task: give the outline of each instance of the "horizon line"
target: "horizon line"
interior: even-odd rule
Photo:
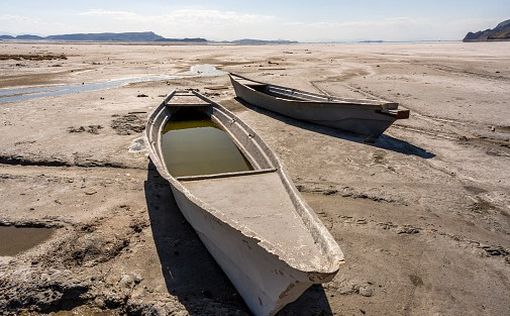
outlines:
[[[243,40],[268,41],[284,41],[300,43],[350,43],[365,42],[369,43],[386,42],[422,42],[445,41],[463,41],[459,38],[453,39],[443,39],[439,38],[435,39],[430,38],[412,39],[393,40],[375,39],[362,39],[344,40],[340,39],[320,40],[311,40],[301,41],[292,39],[274,38],[273,39],[267,38],[244,37],[228,40],[230,39],[212,39],[202,36],[169,37],[161,35],[153,31],[150,30],[146,31],[132,31],[114,32],[110,31],[96,32],[87,32],[87,31],[68,33],[43,34],[39,33],[20,33],[0,32],[0,36],[10,36],[14,37],[23,36],[38,36],[44,38],[40,40],[18,39],[24,41],[66,41],[70,42],[89,41],[87,40],[58,40],[46,39],[46,37],[68,35],[87,34],[103,34],[108,33],[115,34],[138,33],[152,33],[166,39],[174,39],[178,40],[189,39],[203,39],[209,42],[231,42]],[[143,42],[141,41],[109,41],[112,42]],[[100,41],[102,40],[89,40],[93,42],[95,41],[108,42],[108,40]],[[6,39],[9,40],[19,40],[15,38],[13,39]],[[157,42],[155,41],[146,41],[149,42]]]

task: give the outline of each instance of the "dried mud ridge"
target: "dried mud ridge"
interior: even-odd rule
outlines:
[[[100,130],[103,129],[103,126],[99,125],[90,125],[86,126],[74,127],[69,127],[68,130],[69,133],[81,133],[85,132],[98,135]]]
[[[413,116],[428,121],[433,124],[442,123],[448,123],[455,131],[445,131],[444,128],[434,129],[428,129],[412,127],[395,124],[393,128],[408,130],[418,133],[426,135],[455,141],[460,144],[467,146],[472,146],[486,149],[486,155],[504,157],[510,157],[510,138],[508,134],[510,130],[509,126],[491,126],[487,129],[494,133],[497,132],[500,134],[494,136],[480,135],[476,133],[472,133],[473,130],[483,130],[484,126],[475,122],[451,119],[435,116],[423,114],[409,106],[408,104],[401,102],[402,106],[413,109]],[[361,93],[365,96],[380,99],[384,99],[382,95],[373,94],[372,92],[357,86],[356,87],[346,84],[344,86],[354,91]],[[317,89],[327,94],[327,93],[311,82]]]
[[[55,157],[43,158],[36,158],[34,154],[27,157],[19,155],[0,154],[0,164],[13,165],[32,166],[55,167],[75,167],[92,168],[96,167],[101,168],[138,169],[144,169],[137,166],[131,166],[118,162],[102,161],[85,157],[75,154],[72,161],[64,158]]]
[[[343,197],[357,199],[366,199],[371,200],[377,202],[384,202],[397,204],[402,205],[408,205],[404,200],[392,198],[393,197],[382,196],[376,193],[367,193],[357,192],[354,188],[347,186],[342,186],[338,184],[325,184],[325,182],[318,183],[310,181],[306,181],[294,180],[294,181],[299,192],[306,193],[320,194],[326,196],[335,195],[339,195]]]
[[[29,228],[61,228],[68,224],[72,223],[64,221],[60,218],[53,218],[49,217],[37,220],[13,219],[9,219],[0,217],[0,226],[9,226]],[[0,175],[0,179],[3,177]]]
[[[54,248],[52,252],[41,257],[44,262],[54,266],[62,265],[66,268],[71,269],[75,267],[92,267],[98,264],[107,262],[118,256],[125,248],[129,246],[133,237],[137,237],[142,230],[149,227],[149,223],[143,219],[143,216],[135,216],[142,211],[135,212],[128,205],[121,205],[111,212],[117,215],[98,219],[84,224],[77,224],[73,226],[73,230],[60,245]],[[112,234],[112,227],[115,227],[115,234]],[[118,225],[119,221],[126,225]]]
[[[500,257],[504,259],[507,264],[510,264],[510,248],[506,248],[501,245],[489,245],[479,241],[465,238],[461,236],[440,231],[434,228],[423,228],[408,224],[399,225],[392,222],[380,222],[364,218],[354,218],[353,216],[337,215],[338,220],[332,219],[334,223],[346,225],[364,225],[368,227],[381,229],[398,234],[407,235],[411,235],[426,234],[445,237],[461,248],[471,247],[472,248],[482,250],[482,253],[478,253],[478,255],[488,257]]]
[[[111,123],[111,128],[115,130],[118,135],[132,135],[141,133],[145,130],[145,126],[146,120],[144,116],[142,119],[142,113],[130,113],[121,116],[117,115],[112,115],[114,118]]]
[[[67,60],[67,56],[63,54],[59,55],[44,54],[38,55],[40,54],[0,54],[0,60],[15,60],[19,61],[24,60],[34,60],[38,61],[45,60]]]
[[[458,140],[460,144],[473,146],[485,148],[486,155],[505,157],[510,157],[510,139],[503,139],[491,138],[486,136],[470,137],[461,136]]]
[[[323,285],[325,289],[331,290],[340,295],[348,295],[357,294],[365,297],[369,297],[373,296],[375,291],[374,289],[376,286],[372,282],[368,281],[363,282],[359,282],[355,280],[351,280],[343,279],[338,281],[334,280],[330,282]],[[379,287],[383,287],[380,284]]]
[[[494,74],[486,72],[481,72],[471,71],[454,67],[443,65],[422,63],[418,64],[411,62],[409,64],[413,65],[424,66],[436,70],[449,73],[454,73],[465,76],[485,79],[492,80],[499,80],[510,81],[510,78],[506,77],[502,75],[497,75],[501,72],[497,71]]]

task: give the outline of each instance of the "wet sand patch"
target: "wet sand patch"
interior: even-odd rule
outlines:
[[[2,241],[0,244],[0,256],[14,256],[38,245],[49,239],[55,230],[55,228],[34,227],[0,226],[0,240]]]
[[[69,73],[72,71],[65,71],[61,72],[55,72],[41,73],[29,74],[15,75],[3,76],[0,80],[0,88],[19,86],[37,85],[46,84],[53,84],[62,82],[61,76]],[[13,95],[18,95],[18,93],[14,92]]]

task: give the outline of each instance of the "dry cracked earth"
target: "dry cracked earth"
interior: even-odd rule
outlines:
[[[411,111],[411,119],[396,122],[378,141],[368,143],[361,137],[300,122],[237,102],[225,75],[184,77],[135,83],[105,89],[0,103],[0,275],[0,313],[8,315],[243,315],[250,314],[239,295],[181,215],[167,185],[148,160],[142,134],[148,113],[174,88],[196,88],[227,107],[258,132],[282,159],[299,191],[335,237],[345,254],[346,263],[332,282],[310,288],[302,297],[279,313],[285,315],[510,315],[510,43],[472,43],[352,45],[226,46],[63,45],[59,44],[0,43],[0,102],[3,94],[27,94],[13,89],[41,85],[78,85],[117,79],[179,74],[198,64],[211,64],[224,71],[239,72],[257,79],[311,91],[350,97],[374,97],[398,102]]]

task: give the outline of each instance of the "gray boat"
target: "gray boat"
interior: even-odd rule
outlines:
[[[409,117],[409,110],[398,109],[399,104],[380,100],[358,99],[349,99],[317,94],[265,83],[249,79],[240,75],[231,73],[229,76],[237,97],[252,105],[296,119],[375,138],[379,136],[398,119],[405,119]]]
[[[186,220],[191,224],[208,250],[237,289],[254,315],[273,315],[287,304],[295,300],[311,285],[330,281],[336,275],[343,260],[343,254],[334,239],[312,210],[302,198],[286,173],[280,160],[256,133],[230,111],[196,92],[185,92],[173,91],[150,115],[147,123],[146,134],[151,159],[159,172],[169,183],[177,203]],[[226,164],[222,154],[227,151],[237,156],[242,155],[241,160],[232,159]],[[215,143],[215,134],[223,138],[222,143]],[[205,148],[206,152],[196,152]]]

